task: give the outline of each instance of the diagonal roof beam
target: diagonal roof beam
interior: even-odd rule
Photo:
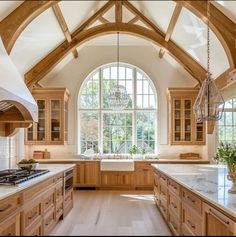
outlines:
[[[72,34],[72,42],[69,44],[65,41],[38,63],[29,71],[25,75],[25,80],[27,85],[31,88],[34,84],[42,79],[49,72],[65,57],[76,48],[80,45],[89,40],[98,36],[108,34],[112,34],[117,31],[122,32],[133,35],[139,36],[143,38],[151,41],[156,44],[165,48],[193,77],[201,83],[205,76],[206,70],[199,64],[189,55],[172,41],[166,42],[165,37],[161,34],[150,29],[137,25],[130,24],[124,23],[109,23],[97,26]]]
[[[56,4],[52,6],[53,11],[62,30],[68,43],[70,43],[72,40],[71,34],[68,28],[67,24],[60,8],[58,4]],[[77,58],[78,56],[78,52],[76,48],[72,53],[73,53],[74,57]]]
[[[0,22],[0,34],[5,47],[8,53],[9,55],[17,39],[24,29],[38,16],[43,12],[58,2],[59,1],[25,1],[17,8],[10,14]]]
[[[182,9],[182,5],[177,2],[173,13],[171,19],[166,33],[165,40],[167,42],[169,41],[173,32],[178,19],[180,15]],[[159,52],[159,56],[161,59],[164,55],[165,51],[162,47]]]

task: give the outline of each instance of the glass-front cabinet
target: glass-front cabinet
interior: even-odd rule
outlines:
[[[68,103],[69,91],[64,88],[34,88],[32,93],[38,105],[38,122],[33,124],[31,127],[26,129],[26,144],[63,144],[67,141],[68,137]]]
[[[179,145],[183,144],[188,145],[201,145],[205,144],[205,123],[196,123],[194,114],[193,109],[193,105],[197,95],[198,91],[197,89],[172,88],[171,88],[168,89],[169,101],[169,112],[170,118],[169,129],[170,141],[171,145]]]

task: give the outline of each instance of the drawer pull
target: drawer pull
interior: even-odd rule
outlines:
[[[149,169],[143,169],[143,171],[149,171]]]
[[[227,221],[220,217],[214,212],[213,211],[211,208],[209,210],[210,214],[220,221],[221,223],[222,221],[224,225],[225,224],[229,225],[230,223],[231,222]]]
[[[191,227],[191,228],[195,229],[196,228],[195,225],[192,224],[190,220],[187,220],[187,223],[189,223]]]
[[[189,196],[187,196],[187,200],[188,199],[193,203],[197,202]]]
[[[175,210],[177,207],[172,201],[171,204]]]
[[[34,218],[35,216],[36,218],[37,213],[36,211],[33,215],[28,217],[28,220],[30,220]]]
[[[12,207],[12,204],[10,204],[6,205],[3,209],[0,209],[0,212],[3,212],[7,210]]]

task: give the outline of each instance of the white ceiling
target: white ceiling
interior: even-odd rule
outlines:
[[[16,42],[10,55],[18,68],[23,75],[27,71],[65,40],[64,36],[52,10],[48,9],[28,25]],[[206,67],[206,25],[186,9],[183,9],[177,23],[171,39],[186,51],[202,65]],[[59,4],[68,26],[69,30],[72,32],[84,22],[108,1],[61,1]],[[173,12],[176,4],[174,1],[130,1],[136,7],[158,26],[164,32],[166,32]],[[226,55],[223,48],[215,35],[211,32],[211,62],[213,75],[216,77],[222,73],[229,67]],[[236,1],[215,1],[214,4],[217,7],[235,22],[236,18]],[[0,1],[0,20],[4,18],[22,3],[22,1]],[[101,36],[84,44],[88,46],[97,45],[116,45],[116,35]],[[130,36],[121,34],[121,45],[152,45],[151,43],[138,37]],[[127,23],[134,16],[124,8],[124,18]],[[109,20],[114,21],[114,9],[112,9],[104,16]],[[66,58],[63,62],[69,62]],[[171,57],[166,57],[167,61]],[[95,25],[99,23],[96,21]]]

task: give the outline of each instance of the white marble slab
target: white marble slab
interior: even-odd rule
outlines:
[[[183,186],[189,189],[206,200],[214,204],[231,215],[236,218],[236,194],[232,194],[228,193],[228,190],[231,186],[231,181],[227,181],[227,170],[226,166],[214,165],[210,165],[194,164],[153,164],[152,166],[164,173],[171,178],[179,183]]]
[[[1,200],[19,192],[36,184],[47,179],[56,175],[60,173],[70,169],[76,165],[72,164],[39,164],[39,167],[36,169],[48,169],[50,172],[47,173],[29,180],[25,182],[23,182],[17,186],[8,186],[0,185],[0,200]]]

